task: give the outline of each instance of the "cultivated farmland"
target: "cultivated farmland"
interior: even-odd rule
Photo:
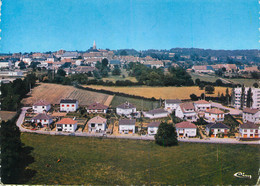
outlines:
[[[41,83],[36,87],[32,90],[32,92],[31,96],[22,100],[22,103],[26,105],[31,105],[38,100],[42,99],[47,101],[51,103],[52,104],[59,104],[61,98],[77,99],[78,100],[80,105],[88,105],[94,102],[98,102],[102,103],[102,104],[106,102],[109,97],[110,101],[107,103],[111,102],[111,96],[110,98],[108,94],[98,93],[90,91],[79,89],[76,88],[72,86],[69,86],[54,84]]]
[[[199,96],[206,91],[200,90],[199,87],[195,86],[185,87],[150,87],[146,86],[134,87],[107,87],[103,86],[91,85],[92,86],[88,86],[88,87],[96,89],[101,89],[108,90],[116,92],[120,92],[132,95],[136,95],[144,97],[151,98],[153,97],[159,99],[186,99],[190,99],[190,94],[195,94]],[[205,95],[212,96],[217,96],[219,92],[221,95],[221,93],[225,94],[226,88],[227,87],[215,87],[215,93],[213,94],[207,94]]]
[[[23,144],[33,151],[29,154],[33,157],[33,161],[29,158],[25,158],[25,161],[30,161],[26,169],[25,175],[22,174],[21,184],[59,184],[64,185],[68,184],[87,185],[178,185],[255,185],[258,177],[259,161],[259,149],[258,145],[239,145],[217,144],[181,143],[178,146],[165,148],[157,145],[152,141],[108,139],[89,138],[68,136],[59,136],[41,135],[24,133],[20,136]],[[234,177],[233,174],[240,171],[252,175],[252,179],[242,179]],[[62,161],[57,163],[58,158]]]

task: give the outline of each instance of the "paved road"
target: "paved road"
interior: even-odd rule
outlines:
[[[26,111],[29,107],[24,107],[23,106],[22,111],[17,121],[17,125],[20,129],[21,132],[25,132],[41,134],[52,135],[60,135],[73,136],[92,137],[103,137],[103,134],[92,134],[78,131],[74,133],[62,132],[51,131],[33,130],[26,129],[21,126],[24,120],[25,115]],[[179,141],[184,142],[204,143],[215,143],[234,144],[260,144],[260,141],[238,141],[237,139],[225,138],[214,138],[204,139],[192,138],[188,138],[186,139],[179,139]],[[106,135],[106,138],[129,139],[140,140],[154,140],[154,137],[152,136],[134,136],[129,134],[129,135],[120,136],[110,135]]]
[[[232,108],[227,107],[222,105],[222,104],[214,102],[211,102],[212,106],[215,107],[222,109],[226,109],[229,110],[231,115],[238,115],[242,114],[242,111],[238,109]]]

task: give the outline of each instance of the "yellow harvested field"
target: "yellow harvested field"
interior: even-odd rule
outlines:
[[[137,87],[110,87],[93,85],[85,86],[86,87],[90,87],[90,88],[107,90],[115,92],[120,92],[132,95],[136,95],[145,97],[150,98],[155,97],[153,98],[160,99],[158,98],[167,99],[190,99],[190,94],[195,94],[199,97],[203,92],[204,94],[204,90],[200,90],[199,87],[195,86],[185,87],[149,87],[145,86]],[[207,94],[205,95],[212,96],[217,96],[219,92],[221,95],[221,93],[225,94],[226,88],[227,87],[215,87],[215,93],[213,94]],[[230,88],[229,93],[231,90]]]
[[[6,111],[0,111],[0,121],[3,120],[1,121],[6,121],[12,119],[16,114],[16,112]]]
[[[45,100],[51,103],[52,104],[59,104],[60,100],[65,98],[72,99],[76,99],[79,101],[79,105],[85,106],[86,105],[92,104],[94,102],[105,103],[109,97],[109,102],[111,102],[111,99],[107,94],[99,93],[94,92],[80,89],[78,89],[72,86],[68,86],[55,84],[42,83],[35,87],[32,91],[32,95],[29,97],[22,100],[22,103],[26,105],[30,105],[30,106],[35,102],[40,99]]]

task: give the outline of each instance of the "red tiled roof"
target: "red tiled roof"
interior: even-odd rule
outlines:
[[[214,108],[212,109],[210,109],[206,111],[207,113],[216,114],[224,114],[224,112],[218,109]]]
[[[174,126],[177,128],[196,128],[198,127],[194,124],[188,121],[185,121],[178,123]]]
[[[255,114],[260,111],[259,109],[253,109],[246,107],[248,108],[244,108],[243,111],[243,112],[253,114]]]
[[[88,123],[104,123],[108,120],[104,118],[99,116],[97,116],[93,118],[88,121]]]
[[[204,100],[199,100],[193,103],[197,104],[210,104],[208,101]]]
[[[33,106],[45,106],[50,105],[50,103],[44,100],[40,100],[36,102],[36,104],[35,102]]]
[[[190,109],[188,110],[193,109],[194,109],[194,107],[193,103],[189,102],[188,103],[184,103],[180,104],[180,106],[183,112],[186,112],[184,111]]]
[[[76,124],[77,122],[77,121],[70,118],[64,118],[62,119],[55,124]]]
[[[87,107],[87,109],[94,110],[105,110],[109,107],[100,103],[96,102],[94,103],[93,103]]]

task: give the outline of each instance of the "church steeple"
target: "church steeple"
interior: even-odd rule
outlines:
[[[96,48],[96,44],[94,39],[93,47],[94,51]]]

